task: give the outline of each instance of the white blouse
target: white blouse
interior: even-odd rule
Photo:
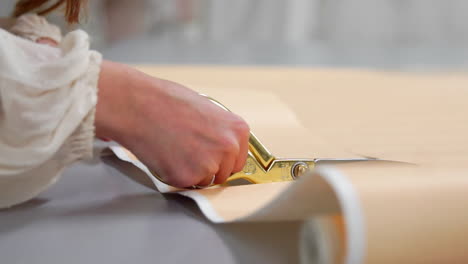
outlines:
[[[70,32],[62,39],[60,31],[57,27],[48,23],[44,18],[34,15],[26,15],[17,19],[9,31],[0,28],[0,208],[8,207],[28,200],[36,196],[57,180],[62,170],[74,161],[92,156],[94,133],[94,116],[97,99],[97,86],[102,58],[98,52],[89,50],[89,36],[81,30]],[[41,37],[51,38],[59,43],[57,48],[34,42]]]

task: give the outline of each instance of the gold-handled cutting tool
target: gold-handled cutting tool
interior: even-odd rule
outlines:
[[[268,150],[251,131],[249,141],[249,148],[247,160],[243,170],[230,176],[227,180],[228,182],[239,179],[244,179],[252,183],[265,183],[287,181],[293,180],[312,169],[315,165],[315,159],[287,159],[277,158],[271,154]],[[227,111],[231,111],[229,109],[218,101],[210,97],[203,95],[215,104]],[[152,172],[155,177],[164,182],[155,172]]]
[[[295,178],[299,177],[311,169],[315,166],[315,159],[283,159],[274,157],[255,135],[251,131],[249,141],[249,148],[248,157],[245,165],[242,171],[232,175],[226,180],[229,181],[240,179],[244,179],[254,183],[262,183],[286,181],[294,180]],[[212,102],[227,111],[231,111],[229,109],[218,101],[208,96],[204,95],[206,97]]]

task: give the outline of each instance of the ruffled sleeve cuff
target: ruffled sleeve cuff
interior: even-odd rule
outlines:
[[[29,21],[26,17],[20,26],[30,22],[31,29],[16,27],[16,33],[31,40],[38,37],[49,37],[61,43],[57,48],[48,47],[13,36],[0,29],[0,79],[1,104],[0,136],[0,208],[9,207],[26,201],[33,198],[46,189],[58,179],[66,166],[77,160],[91,158],[93,154],[95,108],[97,103],[97,89],[102,60],[101,54],[89,49],[89,36],[80,30],[69,33],[63,40],[58,36],[59,32],[48,26],[39,20]],[[43,25],[43,29],[34,25]]]
[[[98,78],[99,76],[101,63],[102,59],[100,54],[92,51],[90,57],[89,69],[88,70],[87,86],[91,89],[89,100],[95,103],[88,113],[84,118],[79,125],[65,142],[55,155],[56,159],[60,160],[62,166],[66,166],[78,160],[89,159],[93,159],[93,147],[95,136],[95,125],[94,125],[97,99]]]
[[[15,23],[9,30],[12,33],[18,36],[25,38],[34,42],[41,38],[48,38],[54,40],[57,44],[61,42],[62,36],[60,28],[55,25],[48,23],[45,18],[34,14],[27,14],[21,16],[17,19]]]

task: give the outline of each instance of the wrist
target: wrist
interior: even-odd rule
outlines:
[[[132,89],[130,89],[132,74],[128,67],[120,64],[107,61],[103,61],[99,78],[98,87],[98,101],[96,106],[95,125],[95,132],[97,137],[101,138],[112,139],[124,145],[132,135],[133,119],[132,116]]]

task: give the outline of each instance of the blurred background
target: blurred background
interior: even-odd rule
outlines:
[[[454,70],[465,69],[468,65],[468,1],[462,0],[234,0],[89,0],[90,6],[88,13],[80,26],[91,34],[94,48],[102,52],[106,58],[129,63],[258,65],[317,66],[339,67],[359,67],[398,70],[424,70],[431,69]],[[3,0],[0,15],[6,16],[11,12],[14,0]],[[57,15],[50,17],[54,22],[63,24]]]

